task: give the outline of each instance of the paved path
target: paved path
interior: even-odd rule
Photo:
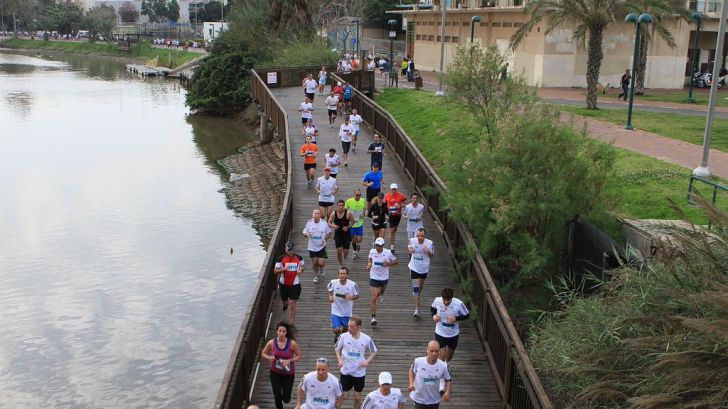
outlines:
[[[368,305],[368,274],[366,270],[366,254],[345,263],[351,270],[350,278],[360,285],[363,296],[354,304],[354,313],[363,318],[362,331],[372,337],[380,352],[369,368],[364,393],[377,389],[377,373],[386,370],[393,373],[395,387],[401,388],[405,394],[408,385],[407,372],[415,357],[424,356],[427,342],[434,337],[434,325],[429,315],[429,306],[444,286],[452,285],[453,262],[449,258],[442,236],[429,216],[425,220],[428,237],[434,241],[436,253],[422,299],[422,319],[412,320],[411,289],[406,252],[406,226],[401,226],[397,234],[397,254],[400,258],[400,264],[392,268],[390,283],[377,314],[379,325],[373,328],[369,323],[370,316]],[[330,326],[330,306],[327,299],[326,283],[335,277],[337,265],[333,240],[329,240],[326,276],[320,284],[313,284],[309,258],[306,251],[306,239],[300,234],[317,205],[315,190],[306,187],[302,158],[294,153],[293,159],[294,213],[294,230],[293,237],[297,250],[309,264],[302,279],[303,289],[297,315],[298,338],[304,357],[297,366],[296,387],[304,374],[313,370],[316,357],[323,356],[334,362],[333,337]],[[442,408],[482,409],[497,408],[500,404],[493,378],[472,321],[468,320],[461,323],[460,343],[451,366],[454,378],[452,401],[441,404]],[[363,128],[359,138],[359,151],[350,155],[348,169],[342,166],[337,181],[341,189],[336,199],[345,199],[353,196],[353,190],[360,187],[361,178],[368,169],[370,160],[365,150],[372,137],[371,130]],[[296,153],[304,141],[300,133],[300,115],[296,110],[303,97],[300,87],[273,90],[274,94],[288,112],[293,149]],[[320,151],[317,177],[322,175],[322,155],[332,146],[341,151],[338,136],[339,118],[336,128],[329,129],[322,97],[316,97],[314,118],[321,131],[318,143]],[[394,158],[385,151],[383,170],[386,184],[397,182],[401,191],[407,195],[413,188]],[[262,367],[258,374],[252,401],[264,408],[274,408],[273,398],[266,368]],[[372,241],[371,226],[367,221],[362,249],[368,252]],[[278,299],[274,304],[272,324],[285,317]],[[291,408],[295,405],[295,387],[293,401],[284,407]],[[353,400],[349,399],[344,407],[351,408]],[[271,338],[275,334],[270,327],[267,337]],[[409,398],[405,408],[413,408]],[[332,373],[338,376],[338,370],[333,368]]]

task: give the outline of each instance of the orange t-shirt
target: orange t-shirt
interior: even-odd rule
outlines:
[[[317,158],[318,149],[316,145],[312,143],[307,143],[301,146],[300,153],[304,158],[304,164],[316,164]]]
[[[391,216],[396,216],[401,215],[401,211],[403,210],[403,206],[406,201],[406,196],[398,191],[393,194],[388,193],[384,196],[384,200],[387,204],[390,217]],[[399,207],[395,206],[397,204],[401,205]]]

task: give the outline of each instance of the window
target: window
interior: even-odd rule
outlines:
[[[513,25],[513,23],[511,22],[503,22],[502,27],[512,27]]]
[[[482,27],[487,27],[491,24],[488,22],[481,22],[480,25]]]
[[[454,35],[451,39],[451,42],[455,43],[459,43],[459,37],[455,36]]]
[[[499,22],[493,22],[491,23],[492,27],[501,27],[501,24],[503,23]]]

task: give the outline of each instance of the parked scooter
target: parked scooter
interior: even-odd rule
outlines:
[[[693,74],[692,80],[694,86],[701,88],[710,88],[713,82],[713,77],[712,73],[706,70],[705,72],[701,72],[697,71]],[[720,88],[725,82],[725,76],[719,78],[718,88]]]

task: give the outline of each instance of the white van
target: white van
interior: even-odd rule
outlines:
[[[89,38],[90,32],[87,30],[79,30],[77,34],[77,38]]]

